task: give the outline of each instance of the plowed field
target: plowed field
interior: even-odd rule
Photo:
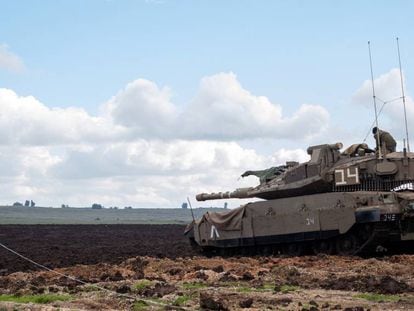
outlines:
[[[218,310],[300,310],[304,311],[327,310],[414,310],[414,256],[408,254],[384,256],[376,258],[325,256],[281,257],[256,257],[210,258],[195,256],[183,234],[184,227],[179,225],[99,225],[15,226],[0,226],[0,242],[30,258],[53,269],[53,271],[40,271],[31,264],[0,248],[0,310]]]
[[[77,264],[119,263],[128,258],[138,256],[168,257],[172,258],[184,256],[189,256],[194,254],[183,234],[185,226],[179,225],[1,225],[0,230],[0,242],[26,256],[51,268],[71,266]],[[0,274],[4,274],[17,271],[23,271],[35,269],[33,265],[0,248]]]

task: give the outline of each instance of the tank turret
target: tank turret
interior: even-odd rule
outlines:
[[[238,189],[232,191],[207,194],[203,193],[196,196],[197,201],[234,198],[252,198],[273,199],[339,191],[389,191],[394,188],[414,180],[414,154],[407,152],[394,152],[386,154],[380,159],[376,156],[375,151],[371,149],[365,144],[354,144],[341,153],[342,143],[311,146],[307,150],[311,160],[300,164],[296,162],[289,162],[285,165],[276,166],[263,170],[247,171],[240,176],[245,177],[251,175],[259,177],[260,184],[255,187]]]

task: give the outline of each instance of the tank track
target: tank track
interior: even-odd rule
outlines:
[[[194,240],[191,244],[197,251],[209,257],[214,256],[230,257],[235,256],[261,256],[284,255],[288,256],[317,255],[321,254],[332,255],[336,254],[344,256],[369,255],[385,252],[392,243],[399,240],[399,227],[394,223],[371,223],[369,224],[355,224],[347,233],[327,239],[289,243],[283,243],[268,245],[260,245],[245,247],[222,248],[212,247],[200,247]]]

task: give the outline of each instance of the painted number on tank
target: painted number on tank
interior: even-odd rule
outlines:
[[[311,226],[309,225],[314,225],[315,224],[315,220],[312,216],[312,218],[306,218],[306,225]]]
[[[360,183],[359,176],[359,172],[358,167],[352,167],[344,169],[339,169],[335,170],[335,186],[352,185],[358,184]]]

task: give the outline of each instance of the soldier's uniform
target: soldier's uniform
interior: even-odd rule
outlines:
[[[373,135],[377,145],[377,151],[384,144],[385,144],[385,148],[388,153],[397,151],[396,150],[396,142],[395,140],[390,133],[387,132],[379,129],[375,126],[373,129]],[[379,136],[379,145],[378,147],[378,142],[377,135]],[[377,134],[378,130],[379,134]]]

